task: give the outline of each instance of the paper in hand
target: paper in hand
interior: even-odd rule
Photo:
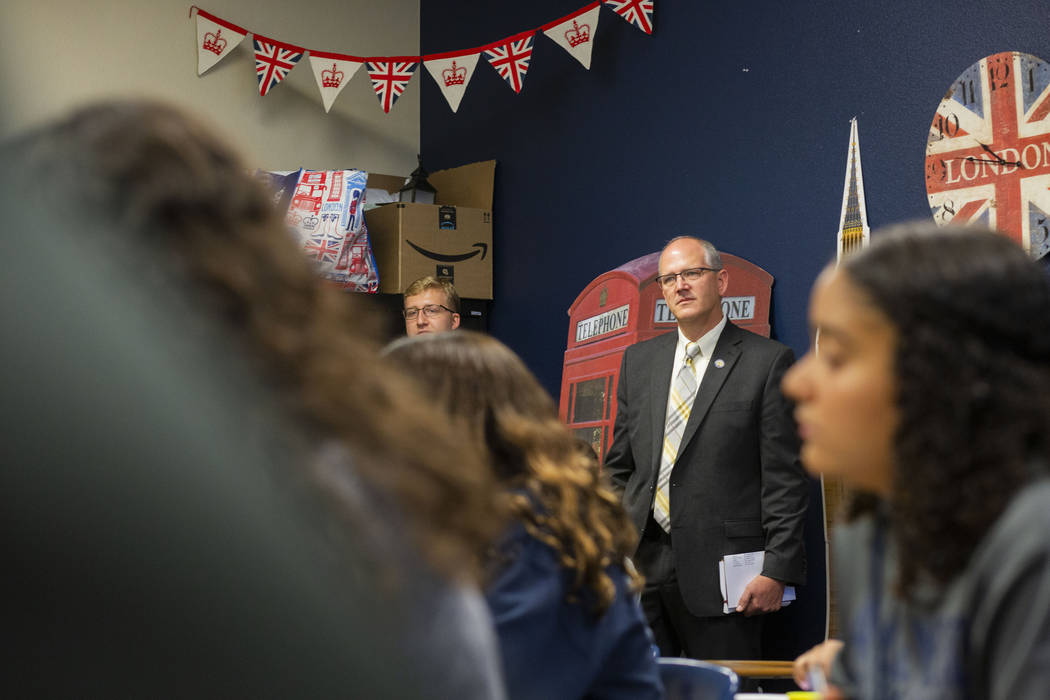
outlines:
[[[723,602],[723,613],[728,614],[736,611],[736,605],[748,583],[756,576],[761,573],[764,561],[764,551],[742,553],[725,555],[719,562],[719,579]],[[782,605],[786,606],[795,599],[795,588],[791,586],[785,586]],[[732,607],[728,604],[733,601]]]

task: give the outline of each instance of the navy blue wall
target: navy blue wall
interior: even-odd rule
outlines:
[[[672,235],[695,232],[767,269],[774,277],[773,336],[803,352],[809,340],[803,314],[811,282],[834,252],[851,116],[858,116],[869,220],[873,226],[928,214],[923,173],[925,138],[938,102],[960,72],[982,56],[1013,49],[1050,59],[1050,4],[1043,0],[894,2],[891,11],[867,0],[725,3],[656,0],[655,33],[650,37],[603,8],[589,72],[549,39],[537,35],[531,67],[521,94],[515,94],[482,59],[457,114],[453,114],[431,78],[422,76],[422,152],[431,171],[480,159],[498,159],[494,216],[495,299],[490,330],[520,353],[555,397],[559,388],[569,305],[589,280],[627,260],[658,249]],[[584,5],[586,0],[533,0],[523,3],[470,0],[422,0],[422,53],[476,46],[555,19]]]
[[[1011,49],[1050,59],[1050,4],[1045,0],[1001,0],[941,2],[846,0],[719,2],[656,0],[655,33],[650,37],[603,8],[589,72],[545,36],[537,35],[531,67],[520,95],[514,93],[482,59],[456,115],[431,79],[422,78],[422,150],[428,170],[484,159],[498,159],[494,208],[494,300],[491,309],[490,331],[518,352],[556,398],[559,391],[569,305],[592,278],[630,259],[658,249],[674,234],[696,234],[767,269],[774,277],[772,335],[802,353],[809,344],[805,313],[810,283],[834,253],[851,116],[858,116],[869,221],[874,226],[928,215],[923,170],[925,139],[937,104],[957,76],[980,57]],[[583,6],[586,0],[534,0],[514,3],[473,0],[421,0],[421,52],[432,53],[480,45],[561,17]],[[796,625],[783,656],[823,635],[822,588],[786,620]],[[824,560],[816,515],[807,531],[814,583],[821,587]]]

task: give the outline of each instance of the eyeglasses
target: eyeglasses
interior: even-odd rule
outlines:
[[[439,304],[424,305],[421,309],[415,307],[405,308],[402,312],[405,319],[410,321],[416,319],[420,311],[428,318],[433,318],[445,311],[454,314],[454,310]]]
[[[663,275],[658,275],[655,279],[658,284],[664,288],[670,288],[676,285],[676,279],[680,276],[685,283],[694,283],[700,280],[705,271],[717,272],[718,270],[714,268],[704,267],[697,267],[684,270],[680,272]]]

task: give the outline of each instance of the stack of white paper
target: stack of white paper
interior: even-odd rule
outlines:
[[[761,573],[764,560],[764,551],[742,553],[725,555],[719,562],[719,575],[724,613],[736,612],[736,606],[748,583],[756,576]],[[795,588],[791,586],[785,586],[782,605],[786,606],[795,599]]]

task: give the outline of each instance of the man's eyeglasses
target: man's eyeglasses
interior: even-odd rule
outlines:
[[[405,319],[410,321],[415,320],[421,311],[427,318],[433,318],[439,315],[444,311],[451,313],[456,313],[451,309],[442,305],[436,304],[431,304],[421,308],[412,307],[403,309],[402,313]]]
[[[676,279],[680,276],[685,283],[694,283],[700,280],[705,271],[718,272],[716,268],[702,267],[687,269],[677,273],[672,273],[664,275],[658,275],[655,279],[658,284],[664,288],[669,288],[674,287],[676,283]]]

